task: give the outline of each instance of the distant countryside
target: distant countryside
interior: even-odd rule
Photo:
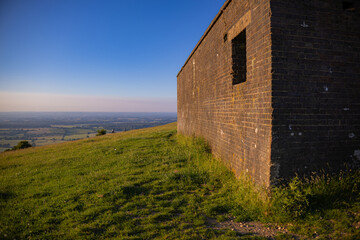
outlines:
[[[11,148],[21,141],[26,140],[33,146],[40,146],[92,137],[96,136],[98,130],[105,129],[109,135],[112,131],[119,132],[167,124],[168,123],[175,122],[177,118],[176,113],[72,113],[51,112],[45,113],[23,112],[24,113],[16,112],[12,113],[0,113],[0,153]]]

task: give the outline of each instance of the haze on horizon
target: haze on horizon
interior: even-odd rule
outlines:
[[[95,0],[56,0],[52,1],[40,0],[29,1],[23,0],[5,0],[0,2],[0,112],[25,111],[141,112],[176,112],[176,75],[210,23],[223,4],[224,0],[187,0],[177,1],[155,0],[151,1],[145,0],[134,1],[114,0],[105,1]]]

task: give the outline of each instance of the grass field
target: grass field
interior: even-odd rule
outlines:
[[[231,229],[216,229],[209,223],[209,219],[216,219],[219,223],[231,219],[239,222],[258,221],[280,225],[293,233],[289,234],[280,233],[274,238],[279,239],[313,238],[318,239],[360,239],[359,229],[360,225],[360,178],[358,172],[329,176],[315,177],[307,181],[293,180],[290,184],[273,189],[271,195],[254,187],[245,177],[237,180],[231,172],[220,162],[212,157],[206,144],[200,139],[184,137],[176,134],[176,123],[158,127],[138,130],[47,146],[9,152],[0,153],[0,239],[250,239],[267,239],[253,234],[242,235]]]
[[[56,143],[61,143],[66,141],[70,141],[82,139],[89,137],[94,137],[96,134],[96,129],[94,128],[82,129],[84,128],[76,128],[79,126],[71,125],[61,126],[53,126],[50,128],[31,128],[13,129],[7,128],[0,129],[0,153],[14,146],[19,142],[23,140],[27,140],[30,143],[36,146],[43,146]],[[8,145],[8,148],[3,146]]]

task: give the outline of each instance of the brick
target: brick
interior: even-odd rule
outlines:
[[[354,152],[360,149],[360,30],[360,2],[354,1],[354,11],[343,9],[342,0],[317,0],[309,1],[287,0],[227,0],[199,42],[178,74],[178,132],[187,135],[203,136],[212,148],[214,155],[220,157],[238,176],[244,173],[250,174],[256,183],[269,186],[281,179],[288,179],[296,174],[307,175],[320,170],[338,170],[346,166],[356,167],[360,165],[360,159],[356,159]],[[246,33],[246,81],[233,85],[233,49],[232,40],[245,29]]]

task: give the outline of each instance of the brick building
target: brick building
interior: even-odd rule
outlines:
[[[214,154],[224,160],[237,175],[246,172],[257,182],[267,186],[279,179],[287,179],[297,173],[301,175],[321,170],[338,170],[346,163],[352,166],[359,163],[360,155],[360,1],[349,0],[227,0],[194,49],[178,74],[178,132],[188,135],[203,136],[209,143]]]

